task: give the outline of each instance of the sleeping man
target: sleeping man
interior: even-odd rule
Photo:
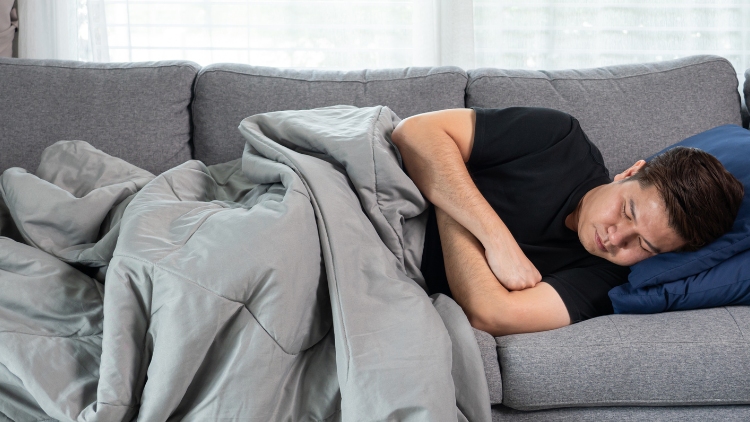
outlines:
[[[574,117],[554,109],[516,107],[504,109],[451,109],[417,115],[403,120],[391,135],[401,154],[406,171],[431,204],[421,267],[430,294],[443,293],[453,297],[462,308],[473,326],[496,336],[553,329],[614,312],[607,291],[627,281],[629,266],[662,252],[696,250],[731,229],[743,196],[743,186],[711,155],[693,148],[675,147],[647,163],[641,159],[611,181],[598,148],[591,143]]]

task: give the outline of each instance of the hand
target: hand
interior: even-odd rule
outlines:
[[[541,281],[541,275],[531,261],[527,258],[514,239],[510,239],[504,242],[499,242],[495,245],[489,247],[485,247],[485,256],[490,268],[500,283],[509,291],[520,290],[533,287]]]

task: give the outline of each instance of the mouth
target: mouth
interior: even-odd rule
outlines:
[[[603,244],[597,232],[595,230],[595,241],[598,248],[603,252],[607,253],[608,251],[604,245]]]

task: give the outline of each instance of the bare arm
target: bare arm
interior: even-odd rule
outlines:
[[[472,326],[496,336],[518,333],[533,332],[553,329],[571,324],[567,309],[555,289],[547,283],[540,283],[533,287],[518,291],[509,291],[498,282],[484,258],[484,251],[481,244],[470,232],[437,207],[436,213],[449,285],[454,298],[466,314]]]
[[[534,286],[541,280],[541,275],[521,250],[511,233],[477,188],[467,170],[465,164],[469,159],[473,145],[475,120],[475,111],[470,109],[452,109],[421,114],[403,120],[395,129],[392,135],[393,142],[398,147],[409,175],[423,194],[437,207],[443,210],[481,242],[490,269],[501,283],[511,290],[518,290]]]

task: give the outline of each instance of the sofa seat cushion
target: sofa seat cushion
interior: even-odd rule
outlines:
[[[158,174],[191,159],[190,140],[190,105],[194,80],[199,68],[197,64],[185,61],[173,61],[134,63],[90,63],[71,61],[0,58],[0,145],[4,145],[0,157],[0,173],[10,167],[21,167],[35,174],[43,150],[57,141],[66,140],[82,140],[105,152],[153,173]]]
[[[723,124],[741,124],[741,105],[736,71],[726,59],[716,56],[694,56],[663,62],[614,66],[591,69],[542,71],[483,68],[468,71],[469,81],[466,92],[466,107],[501,108],[516,106],[532,106],[554,108],[568,113],[577,118],[585,132],[602,153],[611,177],[623,171],[639,159],[643,159],[685,138]]]
[[[491,407],[492,422],[535,422],[544,421],[567,422],[600,422],[605,421],[628,422],[660,421],[681,422],[705,422],[710,421],[733,422],[746,422],[750,420],[750,405],[684,406],[653,406],[647,407],[639,406],[569,408],[551,409],[535,411],[519,411],[500,405]]]
[[[242,119],[255,114],[283,110],[299,110],[343,104],[361,107],[365,106],[384,105],[390,108],[401,118],[425,112],[448,108],[463,108],[467,76],[465,71],[456,67],[433,67],[344,71],[302,69],[296,70],[233,64],[213,64],[202,68],[196,80],[193,106],[195,158],[209,165],[235,159],[242,154],[244,142],[237,128]]]
[[[496,338],[502,373],[503,405],[519,410],[533,410],[566,407],[601,406],[661,406],[750,404],[750,324],[750,307],[738,306],[645,315],[612,315],[599,317],[559,329],[537,333],[513,335]]]

